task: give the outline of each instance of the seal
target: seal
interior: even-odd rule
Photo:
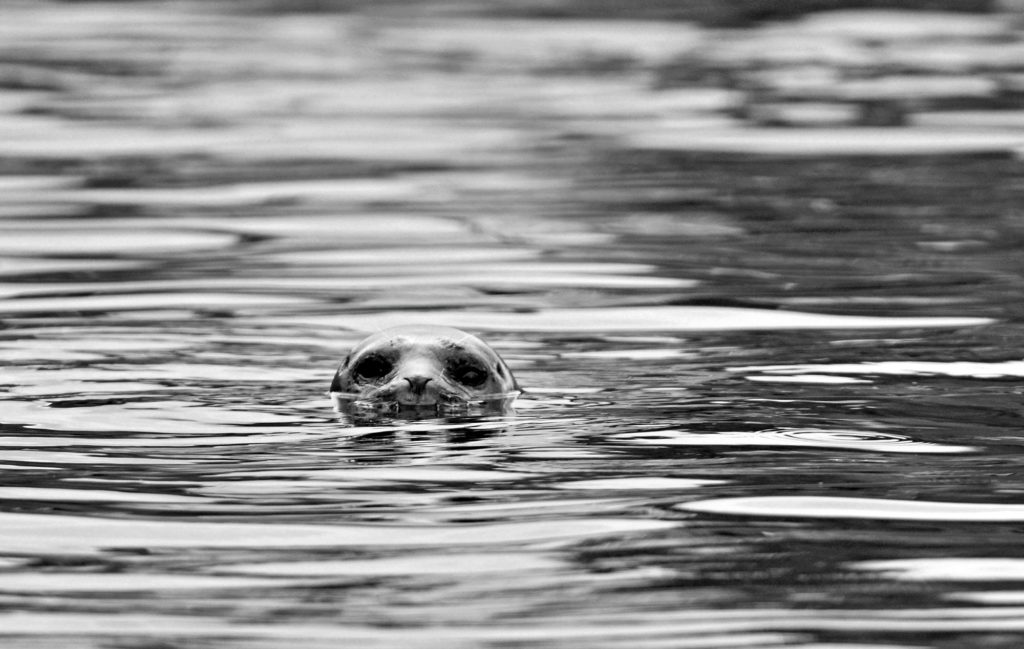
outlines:
[[[371,335],[357,344],[337,369],[330,387],[330,392],[336,401],[345,400],[366,406],[396,410],[430,410],[435,412],[454,410],[473,404],[510,405],[519,392],[519,386],[505,362],[494,350],[478,337],[451,327],[417,325],[393,327]]]

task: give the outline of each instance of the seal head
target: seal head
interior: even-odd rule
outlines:
[[[443,410],[475,403],[496,402],[510,402],[518,393],[518,385],[511,372],[499,355],[478,337],[454,328],[435,326],[401,326],[384,330],[368,337],[356,345],[336,372],[330,388],[333,396],[363,404],[400,410]]]

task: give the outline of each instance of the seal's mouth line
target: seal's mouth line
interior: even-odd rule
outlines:
[[[508,412],[520,392],[516,390],[511,392],[478,395],[473,398],[444,399],[428,404],[403,404],[394,399],[369,396],[348,392],[329,392],[335,411],[359,417],[408,417],[416,419],[427,417],[443,417],[472,416],[485,413]]]
[[[515,398],[522,394],[520,390],[507,391],[509,392],[483,394],[475,395],[471,398],[459,396],[454,396],[447,398],[442,398],[438,400],[437,404],[457,404],[464,403],[468,404],[503,399]],[[330,391],[329,395],[340,400],[351,401],[380,402],[398,402],[394,399],[389,397],[383,397],[366,396],[360,393]],[[429,407],[436,404],[422,404],[422,407]],[[410,405],[410,407],[421,407],[417,405]]]

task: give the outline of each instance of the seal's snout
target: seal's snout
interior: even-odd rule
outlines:
[[[394,376],[389,383],[391,389],[397,402],[402,405],[413,406],[429,406],[438,404],[440,392],[449,386],[442,385],[443,367],[429,355],[410,351],[397,360]]]
[[[432,381],[432,377],[428,376],[417,376],[405,377],[403,379],[409,383],[409,387],[412,392],[413,393],[418,395],[423,394],[428,382]]]
[[[432,406],[437,405],[440,399],[440,391],[436,382],[431,376],[413,375],[411,376],[400,376],[390,384],[394,386],[393,397],[398,404],[405,406]]]

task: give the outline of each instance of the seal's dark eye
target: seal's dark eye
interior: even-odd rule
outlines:
[[[372,355],[358,361],[352,370],[354,375],[359,378],[370,380],[375,380],[383,378],[393,370],[393,364],[388,359],[377,355]]]
[[[460,364],[453,367],[450,371],[451,376],[457,381],[462,384],[471,387],[478,387],[484,384],[488,378],[488,374],[485,369],[474,364]]]

